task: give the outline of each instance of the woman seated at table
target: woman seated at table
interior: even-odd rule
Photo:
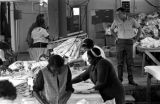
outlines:
[[[48,66],[41,70],[39,72],[34,82],[34,86],[33,87],[34,93],[39,100],[45,104],[66,104],[71,95],[74,90],[72,86],[71,79],[72,78],[71,73],[69,66],[64,64],[64,60],[61,56],[57,55],[53,55],[49,57],[48,64],[49,62]]]

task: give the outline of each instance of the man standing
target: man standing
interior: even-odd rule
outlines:
[[[141,33],[141,28],[139,23],[133,18],[127,16],[127,13],[126,13],[124,8],[121,7],[117,9],[117,14],[111,27],[111,32],[116,38],[116,46],[117,52],[118,68],[117,66],[118,72],[118,77],[121,82],[123,81],[123,74],[124,60],[125,60],[127,65],[128,78],[129,84],[137,86],[138,84],[135,83],[133,79],[132,71],[133,67],[133,42],[139,39],[139,37]],[[135,34],[134,28],[137,28],[138,30],[137,34]],[[116,29],[117,29],[117,32],[113,31]],[[126,58],[126,60],[124,59],[125,58]]]

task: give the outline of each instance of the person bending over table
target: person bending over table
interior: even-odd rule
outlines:
[[[101,54],[99,49],[98,48],[94,48],[88,51],[87,50],[88,60],[90,64],[89,68],[84,72],[76,77],[72,79],[72,84],[78,83],[79,82],[84,81],[90,78],[92,82],[93,82],[95,86],[88,90],[98,90],[104,101],[105,103],[107,100],[111,100],[115,98],[115,100],[116,104],[124,104],[124,89],[116,74],[115,70],[112,64],[109,60],[103,58],[99,55]]]

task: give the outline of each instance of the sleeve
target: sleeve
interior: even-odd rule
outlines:
[[[87,80],[88,78],[89,80],[89,74],[90,68],[87,69],[87,70],[76,77],[72,79],[72,84],[76,83]]]
[[[72,91],[73,93],[74,90],[72,86],[72,81],[71,83],[72,76],[69,66],[68,67],[67,65],[68,69],[67,82],[66,87],[66,91]]]
[[[49,35],[49,34],[46,29],[42,28],[43,35],[44,37],[48,37]]]
[[[133,27],[138,28],[140,27],[140,24],[134,19],[132,19],[133,23]]]
[[[111,66],[109,62],[107,63],[106,64],[105,60],[100,60],[100,61],[97,66],[97,81],[94,87],[96,91],[97,90],[104,88],[107,83],[108,73],[109,75],[109,70],[110,66]]]
[[[87,51],[82,55],[82,59],[87,62],[88,60]]]
[[[44,81],[42,71],[40,70],[36,76],[36,77],[34,81],[34,83],[33,90],[37,92],[42,91],[44,87]]]
[[[115,29],[117,25],[115,19],[112,24],[110,29],[113,30]]]

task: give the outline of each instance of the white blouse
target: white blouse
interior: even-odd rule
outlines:
[[[44,43],[48,43],[48,39],[45,38],[49,36],[49,35],[46,29],[45,29],[41,27],[37,27],[33,29],[31,33],[31,36],[34,41],[33,43],[38,43],[39,42]]]

